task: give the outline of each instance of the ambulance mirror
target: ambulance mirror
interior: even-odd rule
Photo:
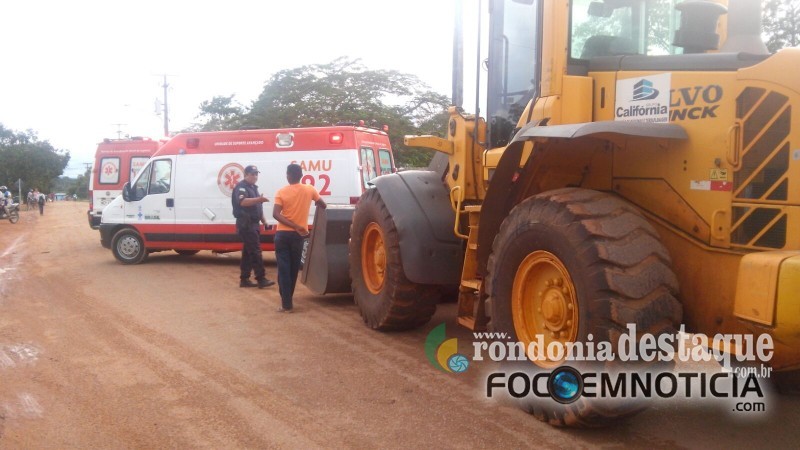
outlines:
[[[123,199],[126,203],[131,201],[130,182],[126,182],[123,187],[122,192]]]

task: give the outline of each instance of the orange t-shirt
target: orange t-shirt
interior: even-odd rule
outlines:
[[[276,193],[274,200],[275,204],[282,206],[282,214],[290,220],[299,225],[308,227],[308,219],[311,203],[313,201],[319,200],[320,196],[313,186],[300,183],[285,186]],[[293,229],[279,222],[276,229],[279,231],[294,231]]]

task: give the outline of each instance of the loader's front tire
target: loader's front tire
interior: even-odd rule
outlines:
[[[496,332],[503,332],[526,348],[541,335],[545,346],[557,341],[563,344],[607,341],[615,350],[620,335],[627,332],[626,325],[633,322],[637,327],[637,333],[650,333],[657,337],[665,333],[675,334],[681,318],[681,306],[675,298],[678,288],[677,280],[670,267],[670,259],[655,230],[633,206],[612,195],[584,189],[567,188],[541,194],[526,200],[515,207],[504,221],[494,241],[488,267],[487,288],[491,328]],[[520,400],[520,406],[542,420],[558,426],[601,426],[641,411],[645,406],[642,402],[596,400],[580,397],[572,403],[563,404],[551,399],[529,395]],[[522,361],[508,362],[502,366],[506,371],[549,372],[567,364],[582,373],[654,369],[653,365],[614,362],[596,363],[566,361],[562,358],[557,360]],[[671,370],[673,364],[660,364],[658,370]]]
[[[435,311],[440,294],[439,286],[416,284],[407,279],[403,270],[401,258],[398,233],[393,220],[377,189],[369,189],[361,198],[356,208],[351,226],[349,249],[350,274],[355,301],[366,324],[375,330],[401,330],[414,328],[428,322]]]

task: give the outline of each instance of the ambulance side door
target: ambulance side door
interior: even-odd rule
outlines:
[[[131,188],[131,201],[126,202],[125,209],[126,222],[135,225],[140,232],[150,248],[163,246],[167,248],[169,243],[174,242],[175,230],[175,188],[174,184],[175,164],[174,157],[166,157],[150,161]]]

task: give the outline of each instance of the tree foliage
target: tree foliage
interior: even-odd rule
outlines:
[[[800,4],[795,0],[763,0],[762,5],[762,25],[767,47],[772,53],[786,47],[795,47],[800,45]]]
[[[215,130],[245,128],[275,128],[325,126],[343,122],[357,122],[363,119],[366,124],[377,126],[388,125],[390,138],[398,165],[419,167],[427,165],[433,153],[428,150],[407,148],[402,142],[405,134],[437,134],[443,136],[447,123],[445,111],[450,102],[446,96],[433,92],[415,76],[392,70],[370,70],[356,60],[343,57],[326,64],[315,64],[279,71],[268,80],[262,92],[249,109],[242,108],[233,101],[233,97],[217,97],[202,104],[199,117],[206,121],[198,126],[198,130]]]
[[[76,194],[79,199],[88,199],[88,191],[89,181],[91,173],[91,169],[88,170],[74,178],[66,176],[61,176],[54,179],[51,188],[53,192],[64,192],[69,198]]]
[[[40,140],[35,132],[31,130],[20,132],[8,129],[0,123],[0,184],[5,184],[10,188],[16,185],[18,179],[22,180],[24,188],[37,188],[44,192],[49,192],[52,180],[62,174],[70,158],[69,152],[55,149],[49,142]]]
[[[201,102],[199,117],[206,121],[199,127],[199,131],[217,131],[235,129],[240,128],[244,113],[244,109],[238,102],[234,101],[234,95],[228,96],[217,96],[208,101]]]

